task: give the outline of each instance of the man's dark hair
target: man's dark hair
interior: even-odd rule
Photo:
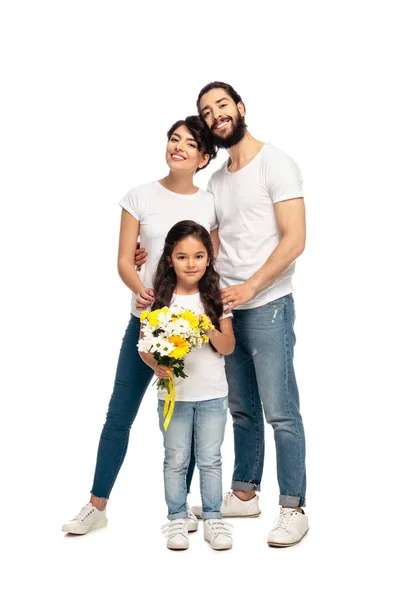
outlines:
[[[209,129],[198,115],[187,116],[184,120],[180,120],[173,124],[167,133],[168,141],[173,134],[180,126],[184,126],[189,130],[197,144],[199,151],[204,154],[208,154],[210,157],[208,162],[204,167],[200,167],[197,171],[205,168],[211,160],[215,158],[217,154],[217,149],[213,141],[213,137]]]
[[[229,84],[219,81],[215,81],[210,83],[203,87],[198,96],[197,103],[197,109],[200,114],[200,101],[203,95],[209,92],[210,90],[220,88],[224,89],[237,105],[240,101],[245,108],[245,106],[241,97],[235,89]]]

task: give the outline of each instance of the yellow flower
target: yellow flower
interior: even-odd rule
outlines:
[[[190,350],[190,346],[187,340],[179,336],[172,336],[168,338],[169,342],[174,344],[175,346],[174,350],[171,351],[168,356],[177,359],[183,358]]]
[[[150,326],[154,327],[159,325],[158,315],[162,311],[159,309],[149,313],[148,317],[148,321],[150,325]]]
[[[140,316],[140,321],[143,322],[147,317],[150,313],[150,311],[146,310],[142,312]]]
[[[206,343],[210,342],[209,341],[209,340],[208,336],[204,335],[201,336],[203,342]]]
[[[203,314],[200,315],[202,323],[201,322],[203,330],[204,329],[211,329],[211,330],[215,329],[215,328],[210,319],[207,315]]]
[[[189,310],[186,310],[180,314],[179,317],[185,319],[189,322],[191,328],[195,330],[199,330],[199,322],[198,318],[194,313]]]

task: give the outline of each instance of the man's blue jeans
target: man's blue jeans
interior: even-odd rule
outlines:
[[[143,397],[154,373],[141,359],[137,347],[140,329],[140,319],[132,315],[123,339],[118,362],[113,392],[110,401],[106,419],[100,439],[93,485],[91,492],[94,496],[108,499],[126,454],[131,426],[135,419]],[[187,487],[189,491],[195,465],[193,451],[188,472]]]
[[[226,357],[226,371],[229,387],[229,407],[233,419],[235,454],[232,490],[259,490],[263,471],[264,453],[264,437],[263,408],[267,422],[273,426],[276,449],[278,483],[280,490],[279,504],[285,506],[305,506],[306,480],[305,457],[305,440],[303,424],[299,409],[299,397],[293,363],[295,336],[293,327],[295,316],[293,296],[289,294],[263,306],[245,310],[234,310],[233,326],[236,339],[236,347],[234,353]]]
[[[176,402],[173,414],[168,428],[165,432],[163,425],[164,421],[163,413],[164,401],[159,399],[158,408],[160,428],[163,434],[165,451],[164,462],[164,479],[165,497],[168,508],[168,520],[187,518],[187,475],[191,460],[192,440],[194,438],[194,450],[197,464],[200,474],[200,487],[202,503],[202,519],[219,519],[223,517],[220,511],[222,496],[221,446],[223,441],[227,414],[228,399],[226,397],[208,400],[192,402],[180,401]]]

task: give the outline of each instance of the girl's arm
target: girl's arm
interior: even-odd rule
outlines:
[[[220,320],[220,331],[216,330],[207,330],[206,333],[213,345],[218,352],[223,355],[227,355],[231,354],[234,350],[235,346],[235,339],[232,326],[232,320],[231,316]]]
[[[120,231],[118,257],[118,271],[120,276],[123,281],[135,294],[146,295],[150,296],[149,303],[153,298],[147,292],[135,268],[134,261],[135,253],[139,231],[139,221],[124,209],[122,209]]]

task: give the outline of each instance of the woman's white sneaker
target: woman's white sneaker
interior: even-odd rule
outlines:
[[[214,550],[226,550],[232,548],[232,526],[221,519],[206,519],[203,526],[204,538]]]
[[[222,505],[220,510],[224,518],[245,517],[258,517],[261,513],[258,501],[258,496],[256,495],[252,499],[245,501],[241,500],[231,491],[224,494]],[[201,515],[202,510],[201,506],[193,506],[191,509],[194,514],[199,518]]]
[[[185,550],[189,548],[188,527],[188,519],[175,519],[170,521],[162,527],[162,532],[167,538],[167,548],[174,550]]]
[[[62,530],[63,532],[81,535],[85,534],[94,529],[105,527],[108,521],[106,515],[106,510],[101,511],[99,510],[89,502],[81,510],[73,519],[62,526]]]
[[[268,541],[268,545],[274,547],[285,547],[294,545],[301,541],[307,533],[309,528],[308,523],[308,518],[305,514],[301,513],[294,508],[282,508],[281,506],[279,516],[274,527],[269,534]]]

